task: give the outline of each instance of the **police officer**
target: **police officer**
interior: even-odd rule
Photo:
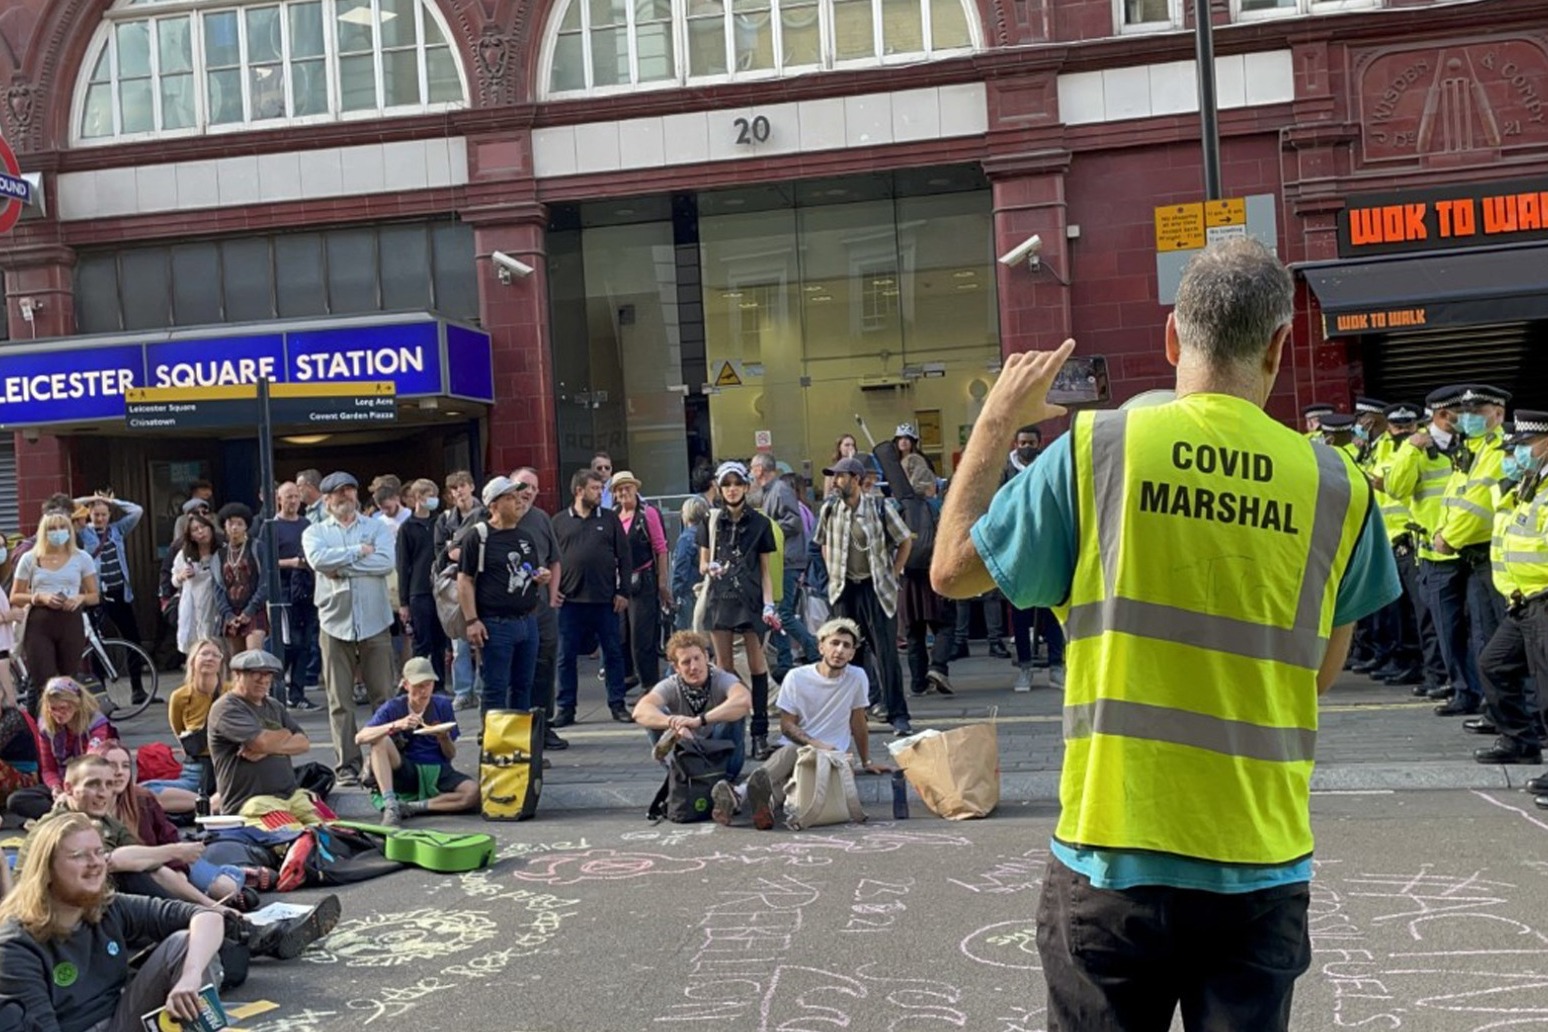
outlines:
[[[1165,355],[1177,370],[1177,401],[1155,407],[1086,413],[1023,474],[999,490],[1000,450],[1018,426],[1060,416],[1045,395],[1074,341],[1052,353],[1012,354],[986,399],[945,503],[932,563],[933,586],[948,597],[971,597],[996,584],[1017,607],[1059,605],[1068,638],[1060,815],[1042,888],[1037,939],[1048,996],[1047,1025],[1058,1030],[1149,1028],[1188,998],[1191,1026],[1273,1032],[1287,1028],[1293,984],[1311,960],[1307,918],[1312,846],[1308,797],[1318,696],[1337,679],[1356,620],[1400,596],[1397,574],[1366,480],[1346,454],[1307,443],[1263,412],[1290,336],[1294,290],[1290,274],[1260,242],[1244,239],[1212,245],[1189,262],[1165,334]],[[1091,928],[1122,929],[1093,953],[1072,941]],[[1156,977],[1164,963],[1177,977]]]
[[[1510,445],[1521,477],[1516,506],[1504,536],[1503,560],[1515,587],[1510,599],[1510,612],[1522,630],[1529,672],[1537,685],[1538,722],[1548,724],[1548,493],[1542,490],[1548,446],[1548,411],[1518,411]],[[1536,794],[1535,807],[1548,811],[1548,774],[1540,774],[1527,781],[1527,789]]]
[[[1453,454],[1453,471],[1447,482],[1442,522],[1432,535],[1432,548],[1439,554],[1457,556],[1452,578],[1437,591],[1443,640],[1449,629],[1454,653],[1460,647],[1465,684],[1450,701],[1436,709],[1437,716],[1477,714],[1484,701],[1476,661],[1504,617],[1504,599],[1496,592],[1488,575],[1489,543],[1493,528],[1494,488],[1500,480],[1504,456],[1502,423],[1511,394],[1491,385],[1467,384],[1455,387],[1451,406],[1457,413],[1455,425],[1459,443]]]
[[[1422,646],[1425,659],[1425,681],[1414,689],[1414,696],[1444,699],[1452,697],[1454,684],[1464,683],[1447,636],[1452,630],[1440,624],[1440,611],[1434,601],[1434,577],[1450,574],[1457,557],[1434,552],[1429,536],[1440,525],[1444,511],[1445,487],[1452,470],[1451,455],[1458,442],[1451,428],[1456,414],[1448,408],[1434,409],[1436,400],[1450,400],[1450,387],[1430,393],[1423,411],[1423,428],[1410,433],[1395,453],[1380,486],[1385,493],[1408,506],[1411,519],[1407,526],[1413,537],[1415,570],[1405,584],[1419,611]]]
[[[1396,630],[1398,644],[1389,670],[1372,670],[1372,676],[1392,685],[1424,685],[1427,670],[1433,671],[1435,684],[1444,683],[1445,674],[1433,625],[1424,602],[1424,594],[1417,561],[1417,545],[1412,527],[1415,517],[1406,501],[1389,492],[1387,482],[1403,451],[1403,445],[1414,431],[1421,411],[1418,405],[1406,401],[1386,406],[1382,412],[1386,430],[1375,447],[1367,475],[1371,480],[1404,588],[1404,597],[1394,611],[1382,610]],[[1442,473],[1432,490],[1438,500],[1444,477]],[[1449,473],[1448,463],[1439,467]]]
[[[1321,417],[1336,411],[1333,405],[1322,403],[1313,403],[1304,407],[1302,411],[1304,427],[1304,436],[1315,443],[1322,443],[1321,424]]]
[[[1536,473],[1530,467],[1535,426],[1548,427],[1548,413],[1525,410],[1517,413],[1518,430],[1504,442],[1509,450],[1504,459],[1490,549],[1492,584],[1509,603],[1498,628],[1479,656],[1479,667],[1493,722],[1474,717],[1463,725],[1472,731],[1498,734],[1493,745],[1474,751],[1479,763],[1532,764],[1541,762],[1542,733],[1528,680],[1530,673],[1521,610],[1525,598],[1516,575],[1521,572],[1530,580],[1534,575],[1533,566],[1548,561],[1548,551],[1533,547],[1530,541],[1531,517],[1538,487]],[[1528,468],[1524,469],[1513,451],[1522,445]]]
[[[1360,450],[1355,441],[1355,417],[1350,413],[1328,412],[1319,417],[1320,432],[1323,443],[1338,448],[1354,460],[1358,460]]]

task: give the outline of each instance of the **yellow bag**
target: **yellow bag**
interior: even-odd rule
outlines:
[[[485,714],[479,772],[482,816],[487,820],[519,821],[534,817],[542,786],[542,750],[545,733],[546,714],[541,708],[528,711],[492,710]]]
[[[961,820],[987,816],[998,804],[1000,791],[997,734],[993,722],[966,726],[915,740],[892,754],[911,784],[931,811],[946,819]]]

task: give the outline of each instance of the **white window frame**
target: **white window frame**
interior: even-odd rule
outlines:
[[[769,13],[775,67],[736,71],[735,22],[732,0],[725,0],[721,26],[727,72],[714,75],[690,75],[688,45],[690,31],[687,14],[688,0],[672,0],[674,77],[638,83],[638,43],[635,33],[635,0],[627,0],[630,82],[600,86],[592,84],[593,74],[590,10],[587,0],[560,0],[549,13],[538,65],[541,100],[560,100],[652,90],[694,88],[729,83],[757,82],[826,72],[943,60],[970,54],[983,48],[982,30],[974,5],[961,0],[968,33],[968,45],[935,50],[929,0],[919,0],[922,22],[921,51],[886,55],[883,50],[882,0],[871,0],[873,24],[873,49],[872,56],[840,60],[835,55],[834,13],[831,0],[822,0],[818,5],[820,59],[818,63],[783,67],[783,21],[780,0],[770,0]],[[571,3],[579,3],[583,76],[588,85],[574,90],[552,90],[553,66],[562,23]]]
[[[1296,0],[1292,6],[1265,10],[1242,10],[1242,0],[1231,0],[1231,16],[1233,22],[1245,22],[1320,15],[1355,10],[1366,10],[1383,6],[1384,0]]]
[[[1126,0],[1112,0],[1113,24],[1115,28],[1115,35],[1141,34],[1176,31],[1183,27],[1181,4],[1182,0],[1168,0],[1169,19],[1129,24],[1126,19],[1125,8]]]
[[[327,111],[319,114],[252,120],[248,78],[252,70],[248,60],[246,9],[273,5],[279,9],[281,48],[280,70],[287,111],[293,107],[289,5],[309,0],[175,0],[135,4],[123,0],[104,15],[77,73],[71,101],[70,141],[72,147],[108,146],[139,141],[203,136],[444,112],[468,107],[469,77],[447,22],[431,0],[417,0],[414,7],[418,35],[415,47],[421,101],[417,104],[387,105],[381,27],[381,0],[368,0],[372,18],[372,51],[375,70],[376,107],[342,112],[339,53],[337,43],[337,0],[319,0],[323,22],[323,65],[326,76]],[[161,122],[161,95],[159,73],[159,18],[188,15],[192,62],[194,123],[192,127],[123,133],[115,28],[122,23],[151,21],[150,40],[151,91],[154,122]],[[240,122],[210,124],[208,70],[204,50],[204,15],[228,11],[236,13],[243,117]],[[81,133],[90,76],[104,50],[108,52],[113,134],[88,138]],[[432,20],[447,48],[458,76],[462,100],[429,102],[429,50],[425,30]]]

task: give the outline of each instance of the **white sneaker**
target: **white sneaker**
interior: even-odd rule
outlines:
[[[1050,681],[1051,685],[1054,689],[1061,690],[1065,689],[1066,677],[1066,668],[1062,665],[1050,667]]]
[[[1033,682],[1034,672],[1032,667],[1019,667],[1017,679],[1014,685],[1014,691],[1019,692],[1030,692],[1033,687]]]

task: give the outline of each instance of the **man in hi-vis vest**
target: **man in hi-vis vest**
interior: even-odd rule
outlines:
[[[1212,246],[1189,263],[1165,332],[1165,355],[1177,368],[1176,401],[1155,407],[1081,414],[1036,463],[997,492],[1001,445],[1017,428],[1063,414],[1045,395],[1074,341],[1053,352],[1010,355],[985,404],[947,498],[932,564],[933,585],[944,595],[967,598],[997,586],[1015,607],[1055,606],[1067,634],[1061,812],[1043,885],[1037,940],[1047,987],[1049,1031],[1166,1030],[1180,1001],[1185,1028],[1287,1029],[1294,981],[1311,962],[1307,915],[1313,846],[1308,804],[1320,694],[1330,687],[1344,664],[1355,621],[1400,596],[1399,578],[1367,480],[1341,449],[1314,445],[1263,412],[1291,334],[1293,286],[1289,272],[1262,244],[1245,239]]]

